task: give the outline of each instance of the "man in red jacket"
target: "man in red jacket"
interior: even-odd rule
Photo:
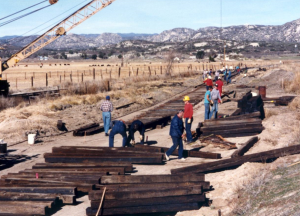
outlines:
[[[221,77],[219,77],[217,82],[215,83],[218,85],[218,89],[220,93],[220,97],[222,97],[223,86],[224,84]],[[219,104],[221,102],[219,99]]]
[[[191,132],[191,128],[193,120],[193,107],[191,103],[189,102],[190,100],[189,96],[185,96],[183,100],[185,104],[184,112],[184,116],[183,116],[185,124],[186,133],[187,139],[187,143],[191,143],[193,140],[192,134]]]
[[[213,83],[211,75],[210,77],[209,75],[208,79],[207,79],[203,82],[206,83],[206,88],[208,92],[210,86],[213,87]]]

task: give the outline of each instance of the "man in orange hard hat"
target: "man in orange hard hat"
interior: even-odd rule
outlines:
[[[193,107],[191,103],[189,102],[190,100],[189,96],[185,96],[183,100],[185,104],[184,113],[183,119],[185,123],[185,127],[187,138],[187,143],[191,143],[193,139],[191,131],[191,128],[193,120]]]

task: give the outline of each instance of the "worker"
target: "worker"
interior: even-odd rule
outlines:
[[[220,72],[217,70],[215,73],[215,81],[214,79],[215,83],[218,79],[220,75]]]
[[[210,77],[212,74],[212,69],[210,69],[209,74]]]
[[[128,142],[132,141],[132,145],[135,145],[135,141],[134,134],[136,131],[139,131],[140,135],[140,141],[142,145],[144,144],[145,134],[146,127],[145,126],[140,120],[135,120],[137,121],[133,121],[129,129],[129,133]]]
[[[193,120],[193,105],[189,102],[190,100],[189,96],[185,96],[183,100],[185,104],[184,110],[184,114],[183,118],[185,123],[185,127],[187,139],[187,143],[191,143],[193,139],[191,129],[192,124]]]
[[[231,83],[231,76],[232,74],[230,69],[228,72],[227,80],[226,78],[227,84],[229,84]]]
[[[212,104],[213,103],[211,99],[211,92],[213,88],[211,87],[213,86],[209,86],[209,88],[205,94],[204,102],[205,108],[205,120],[211,119],[210,118],[210,104]]]
[[[110,101],[110,96],[106,96],[106,100],[105,101],[101,103],[100,110],[102,111],[102,115],[104,126],[105,136],[108,136],[108,131],[110,127],[111,117],[111,113],[113,110],[113,106],[111,102]]]
[[[177,146],[179,146],[178,153],[178,159],[182,160],[184,161],[185,159],[183,157],[183,141],[182,141],[184,129],[183,123],[182,119],[184,111],[182,110],[181,110],[177,112],[177,113],[173,118],[171,122],[170,131],[170,133],[169,133],[171,137],[173,142],[173,146],[165,153],[166,160],[169,161],[169,156],[176,150]]]
[[[213,102],[213,107],[211,112],[210,113],[210,119],[212,119],[213,113],[214,115],[215,113],[214,118],[217,119],[218,109],[218,105],[220,100],[222,104],[222,98],[221,100],[220,94],[218,88],[218,84],[216,84],[214,89],[211,92],[211,99]]]
[[[207,77],[209,78],[205,80],[204,83],[206,83],[206,89],[209,90],[210,85],[212,88],[213,84],[212,77],[210,76]]]
[[[207,75],[207,71],[205,69],[203,72],[203,81],[206,79]]]
[[[219,77],[217,82],[216,83],[218,86],[219,94],[220,92],[220,97],[222,97],[223,87],[224,84],[221,77]],[[222,100],[219,100],[219,104],[221,101]]]
[[[227,78],[227,69],[226,67],[224,74],[224,79],[226,82]]]
[[[117,134],[121,134],[123,138],[122,147],[125,147],[127,143],[127,139],[126,126],[124,121],[122,120],[116,120],[112,122],[112,129],[109,136],[109,147],[114,147],[114,136]]]

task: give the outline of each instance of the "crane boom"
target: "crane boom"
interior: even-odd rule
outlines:
[[[43,48],[63,35],[77,26],[89,18],[97,13],[104,8],[108,6],[116,0],[93,0],[81,8],[64,20],[52,28],[32,42],[21,50],[13,55],[6,61],[2,65],[2,69],[3,71],[14,65],[20,61],[28,57],[39,50]],[[0,72],[1,74],[1,67]],[[0,77],[1,78],[2,73]]]

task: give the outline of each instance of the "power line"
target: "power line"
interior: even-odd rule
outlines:
[[[36,4],[24,9],[9,15],[5,17],[1,18],[0,19],[1,20],[5,19],[19,13],[29,9],[43,3],[48,1],[49,0],[45,0],[41,2]]]

